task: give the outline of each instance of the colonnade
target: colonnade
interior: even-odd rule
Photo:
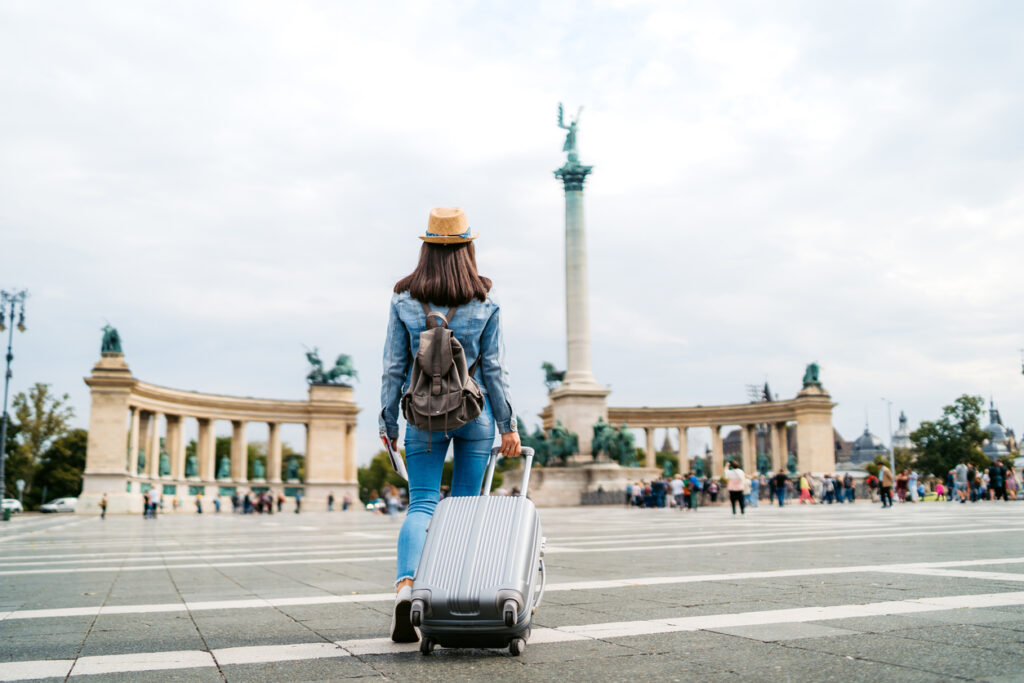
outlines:
[[[757,444],[759,428],[764,427],[764,433],[767,441],[765,454],[770,458],[772,472],[787,466],[790,453],[788,445],[789,426],[787,422],[781,421],[767,425],[751,424],[739,425],[741,432],[741,456],[739,460],[740,467],[748,473],[756,471],[758,453]],[[724,441],[721,429],[731,425],[712,424],[705,426],[711,430],[711,469],[710,476],[721,476],[724,472]],[[677,455],[684,472],[689,465],[688,429],[702,427],[697,425],[677,427],[678,443]],[[645,459],[644,466],[649,468],[656,467],[656,452],[655,431],[658,427],[648,426],[643,428],[645,435]]]
[[[172,494],[182,499],[200,494],[209,498],[277,485],[285,496],[301,493],[313,506],[328,496],[356,495],[356,416],[359,410],[353,399],[351,387],[340,385],[310,385],[308,401],[244,398],[177,390],[146,383],[133,377],[121,353],[105,353],[85,380],[91,391],[90,429],[80,509],[90,511],[106,493],[111,512],[141,509],[141,493],[157,485],[165,495]],[[283,424],[304,424],[306,435],[303,480],[282,481],[283,449],[281,430]],[[252,423],[267,424],[266,476],[249,481],[247,429]],[[232,436],[227,472],[216,461],[216,422],[230,421]],[[194,471],[187,463],[186,425],[195,419],[197,431]],[[161,471],[161,435],[170,466]]]
[[[758,427],[766,425],[768,441],[766,453],[770,458],[773,471],[786,467],[791,452],[797,456],[797,470],[821,473],[835,471],[835,454],[831,415],[835,405],[826,391],[816,382],[804,386],[794,399],[730,405],[656,408],[608,408],[608,422],[614,425],[626,424],[629,428],[642,428],[645,433],[645,467],[655,467],[656,447],[653,430],[660,428],[677,429],[681,466],[688,464],[688,430],[692,428],[710,428],[712,456],[711,475],[717,477],[724,473],[724,451],[722,428],[737,425],[741,431],[741,467],[748,473],[756,470]]]

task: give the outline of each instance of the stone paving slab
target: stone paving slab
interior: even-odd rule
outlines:
[[[315,680],[353,678],[408,680],[681,680],[704,679],[795,680],[1009,680],[1024,667],[1024,610],[1018,598],[1024,582],[984,577],[984,573],[1024,574],[1024,521],[1024,506],[898,506],[889,512],[860,503],[853,506],[760,508],[735,519],[721,507],[686,516],[672,511],[605,508],[542,510],[541,515],[552,552],[546,559],[551,583],[565,588],[549,592],[535,620],[536,638],[519,658],[497,650],[437,650],[430,658],[386,642],[390,603],[371,597],[392,590],[393,544],[400,525],[362,511],[273,516],[167,514],[154,522],[135,517],[38,519],[0,528],[0,599],[0,610],[95,608],[105,604],[129,610],[127,614],[58,615],[0,619],[0,680],[5,662],[85,661],[101,680]],[[182,651],[193,668],[140,667],[132,653],[164,662],[171,651]],[[890,565],[966,563],[972,566],[942,568],[943,576],[915,574]],[[216,609],[153,611],[149,606],[208,602],[245,601]],[[907,613],[859,617],[859,607],[896,604]],[[271,606],[260,599],[307,597],[311,604]],[[664,624],[691,617],[699,630],[674,630]],[[370,594],[365,602],[316,602],[354,594]],[[957,608],[945,609],[914,600],[940,597]],[[591,587],[585,581],[627,580],[626,585]],[[597,639],[573,629],[604,624]],[[280,661],[234,663],[250,654]],[[746,575],[782,570],[792,575]],[[727,625],[738,614],[743,625]]]

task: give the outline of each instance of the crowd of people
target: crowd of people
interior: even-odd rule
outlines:
[[[235,492],[229,497],[232,513],[239,514],[266,514],[281,513],[287,501],[284,492],[263,491],[245,491],[241,493]],[[156,518],[157,514],[165,511],[165,496],[154,486],[142,494],[143,502],[143,517],[147,519]],[[204,514],[204,498],[202,494],[192,496],[196,514]],[[301,513],[303,496],[301,490],[296,490],[293,496],[295,514]],[[173,512],[177,512],[184,501],[175,495],[168,498]],[[346,512],[352,505],[352,498],[346,494],[341,500],[341,509]],[[213,513],[221,513],[222,499],[216,496],[212,498]],[[329,512],[334,510],[336,500],[332,491],[327,497],[327,508]],[[106,508],[106,493],[101,506],[101,514],[105,516]]]
[[[746,507],[757,507],[760,498],[783,507],[788,500],[804,504],[834,504],[853,503],[858,497],[858,480],[851,473],[815,475],[810,473],[794,474],[781,469],[775,473],[758,473],[748,477],[735,461],[728,463],[722,481],[690,473],[627,484],[624,503],[631,507],[652,508],[674,507],[680,510],[695,510],[702,506],[716,503],[721,486],[725,487],[734,514],[744,514]],[[886,508],[898,503],[930,500],[967,503],[988,500],[1015,500],[1024,497],[1024,483],[1015,471],[998,459],[985,469],[961,462],[943,478],[924,477],[908,467],[894,476],[888,466],[879,467],[878,475],[868,474],[859,495]]]

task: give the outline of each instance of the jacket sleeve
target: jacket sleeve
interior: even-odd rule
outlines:
[[[512,407],[500,316],[500,308],[495,307],[483,330],[480,347],[482,375],[490,401],[492,410],[499,432],[503,434],[518,431],[516,417]]]
[[[407,329],[398,314],[396,303],[392,299],[387,334],[383,355],[383,370],[381,390],[381,411],[379,417],[380,434],[396,440],[399,434],[398,425],[399,404],[403,387],[407,379],[410,362],[410,347]]]

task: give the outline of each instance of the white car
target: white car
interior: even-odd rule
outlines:
[[[65,498],[58,498],[40,506],[40,511],[45,513],[48,512],[75,512],[77,501],[77,497],[67,497]]]
[[[23,506],[19,500],[10,498],[4,498],[2,502],[2,510],[10,510],[12,514],[23,513]]]

